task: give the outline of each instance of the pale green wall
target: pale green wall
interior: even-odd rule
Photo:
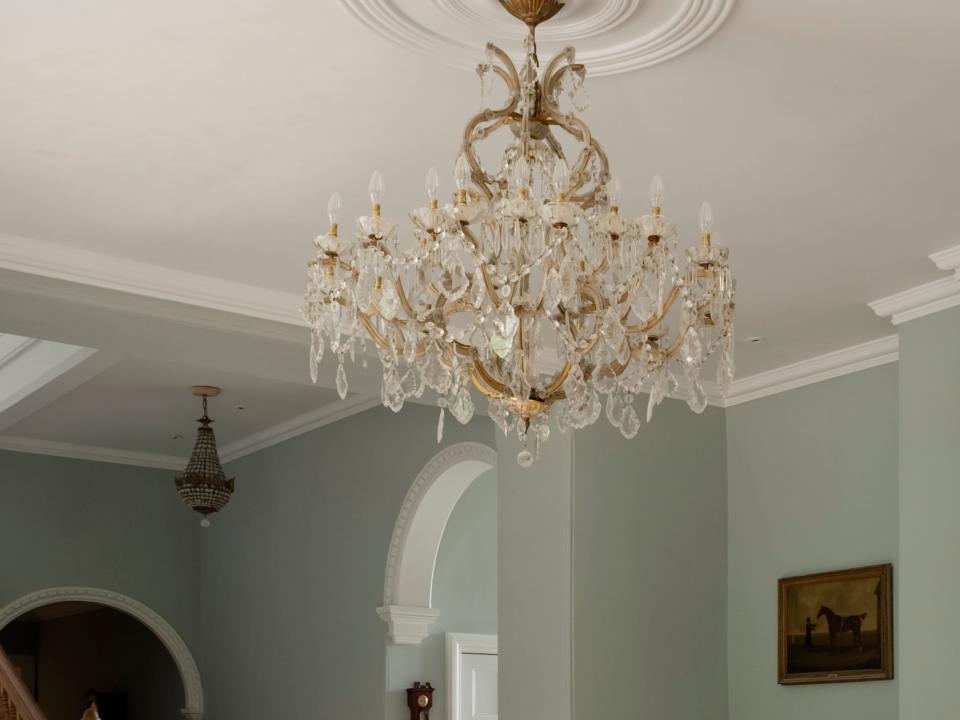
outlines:
[[[497,430],[499,492],[498,497],[499,541],[498,553],[499,690],[499,716],[504,720],[570,720],[572,715],[572,521],[573,438],[571,434],[553,433],[534,467],[524,470],[517,465],[516,457],[520,448],[515,436],[506,437]]]
[[[433,605],[441,610],[438,623],[445,631],[463,633],[497,634],[497,499],[498,485],[496,472],[491,470],[478,477],[461,498],[450,517],[440,545],[434,574]]]
[[[698,417],[682,402],[667,400],[657,410],[652,424],[644,425],[636,439],[626,440],[602,418],[596,425],[576,433],[574,444],[574,589],[576,718],[615,720],[721,720],[727,717],[726,632],[726,473],[723,411],[711,408]]]
[[[387,551],[402,500],[422,467],[443,447],[435,444],[437,409],[409,404],[399,416],[383,408],[373,409],[233,462],[227,470],[237,478],[237,491],[230,505],[199,540],[202,559],[203,661],[210,720],[259,720],[266,718],[384,718],[386,627],[374,611],[382,602]],[[447,418],[444,446],[468,440],[492,444],[492,423],[481,416],[465,428]]]
[[[441,541],[435,566],[432,605],[440,611],[437,623],[432,627],[430,635],[418,646],[388,645],[387,650],[387,702],[386,715],[387,719],[408,720],[410,715],[405,702],[405,690],[416,681],[429,681],[435,689],[431,720],[446,720],[449,716],[446,699],[446,655],[445,636],[446,632],[497,635],[497,475],[493,469],[479,476],[463,494],[450,516]]]
[[[900,327],[900,529],[901,533],[898,612],[899,640],[900,707],[903,720],[960,717],[960,697],[956,688],[960,667],[960,566],[956,559],[960,543],[960,318],[960,307],[906,323]]]
[[[777,581],[779,577],[898,561],[898,422],[897,367],[894,363],[736,406],[727,410],[729,502],[729,676],[731,720],[808,720],[812,718],[855,718],[889,720],[897,718],[897,681],[781,688],[777,683]],[[904,714],[906,720],[941,719],[947,715]],[[902,587],[903,573],[895,566],[895,584]]]
[[[0,453],[0,607],[31,592],[57,586],[82,586],[116,591],[149,606],[173,626],[197,656],[200,640],[197,541],[200,530],[198,517],[182,504],[174,489],[174,472],[13,452]]]

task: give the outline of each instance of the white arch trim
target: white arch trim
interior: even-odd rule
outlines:
[[[17,599],[0,610],[0,629],[27,612],[50,604],[64,602],[84,602],[95,603],[121,611],[137,619],[151,630],[160,639],[173,658],[183,681],[185,700],[185,706],[181,711],[186,720],[202,720],[204,713],[204,699],[199,669],[185,642],[169,623],[151,609],[130,597],[111,591],[81,587],[59,587],[38,591]]]
[[[433,578],[439,546],[451,513],[467,488],[483,473],[496,466],[497,452],[481,443],[466,442],[452,445],[435,455],[421,470],[404,499],[398,516],[388,552],[384,589],[384,605],[378,609],[378,614],[387,623],[390,640],[399,644],[418,644],[427,636],[430,624],[439,616],[439,610],[432,605]]]

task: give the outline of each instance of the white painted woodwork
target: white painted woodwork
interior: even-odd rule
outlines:
[[[498,714],[499,696],[499,644],[497,635],[447,633],[445,637],[446,651],[446,703],[449,710],[449,720],[470,720],[475,719],[496,720]]]
[[[469,653],[462,656],[461,669],[459,716],[460,720],[497,720],[498,714],[497,698],[498,674],[498,656]]]
[[[442,535],[452,512],[460,498],[473,481],[496,464],[496,451],[480,443],[459,443],[448,447],[433,457],[418,474],[402,504],[388,551],[384,588],[384,605],[376,611],[388,625],[388,632],[392,641],[399,644],[418,644],[427,634],[438,613],[432,603],[433,576]]]

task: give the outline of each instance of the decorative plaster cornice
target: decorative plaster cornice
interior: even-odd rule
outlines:
[[[941,270],[955,273],[953,277],[938,280],[915,287],[869,303],[869,307],[880,317],[888,318],[896,325],[960,305],[960,245],[929,255],[930,260]]]
[[[932,254],[928,257],[939,269],[949,272],[955,272],[960,278],[960,245]]]
[[[769,371],[739,379],[733,383],[724,403],[726,408],[790,390],[896,361],[898,357],[899,338],[896,334],[852,347],[822,355]]]
[[[290,324],[304,325],[298,313],[303,300],[300,296],[125,259],[48,242],[0,234],[0,268],[158,299]]]
[[[61,587],[47,589],[32,593],[16,600],[0,610],[0,629],[27,612],[51,604],[63,602],[91,602],[121,611],[135,618],[151,630],[160,640],[172,656],[180,673],[184,688],[185,704],[182,714],[189,720],[201,720],[204,713],[204,696],[199,669],[188,647],[182,638],[168,622],[153,610],[130,597],[108,590],[80,587]]]
[[[337,401],[323,406],[316,411],[302,415],[253,434],[224,447],[221,452],[222,462],[229,462],[380,405],[380,400],[354,396],[341,401]],[[14,451],[92,461],[178,471],[186,465],[187,458],[169,455],[124,450],[113,448],[68,443],[13,436],[0,435],[0,450]]]
[[[870,308],[881,317],[888,318],[896,325],[960,305],[960,274],[953,277],[940,279],[869,303]]]
[[[456,0],[443,8],[446,22],[444,27],[433,27],[409,11],[409,7],[394,0],[340,0],[342,5],[361,22],[388,40],[406,49],[428,57],[435,62],[465,70],[472,70],[483,57],[482,42],[489,37],[501,38],[517,35],[516,22],[505,16],[501,21],[481,16],[461,0]],[[735,0],[683,0],[678,10],[662,23],[652,28],[639,28],[632,38],[620,43],[578,49],[577,59],[586,65],[591,76],[603,76],[633,71],[663,62],[690,50],[715,32],[729,15]],[[623,0],[611,0],[597,13],[579,21],[565,22],[561,16],[537,31],[544,42],[554,41],[568,43],[597,36],[642,15],[642,3]],[[457,39],[457,35],[469,31],[470,41]]]
[[[12,436],[0,436],[0,450],[44,455],[115,464],[170,470],[182,470],[188,459],[173,456],[117,449]]]
[[[349,396],[348,398],[324,405],[317,410],[296,417],[222,447],[221,456],[223,462],[230,462],[332,423],[337,422],[353,415],[381,405],[381,400],[359,396]]]

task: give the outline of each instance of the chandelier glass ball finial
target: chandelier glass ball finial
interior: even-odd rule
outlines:
[[[479,71],[484,108],[468,121],[453,169],[455,193],[443,203],[438,171],[428,171],[423,205],[410,212],[410,232],[404,238],[383,205],[383,178],[375,171],[369,185],[371,214],[358,218],[354,237],[341,237],[336,214],[331,211],[331,228],[314,242],[317,250],[310,262],[303,315],[311,331],[310,372],[315,382],[325,353],[337,356],[337,389],[342,398],[349,392],[344,363],[374,345],[382,366],[381,402],[397,413],[408,402],[435,396],[439,407],[438,440],[448,413],[465,425],[476,413],[474,390],[486,399],[488,413],[502,432],[516,434],[523,445],[517,463],[532,466],[552,428],[562,432],[588,427],[603,416],[628,439],[642,427],[637,401],[645,393],[647,421],[666,396],[683,396],[693,411],[702,413],[708,402],[705,373],[712,373],[721,394],[733,380],[734,284],[726,249],[713,243],[714,212],[708,203],[700,211],[701,242],[680,251],[676,225],[664,214],[664,182],[658,175],[652,179],[647,212],[630,215],[606,151],[577,113],[586,105],[585,70],[569,47],[542,65],[537,55],[535,27],[563,8],[556,0],[500,0],[503,7],[528,25],[524,62],[517,64],[499,47],[489,43]],[[485,165],[477,149],[498,142],[499,163]],[[504,104],[489,106],[494,81],[506,88]]]

